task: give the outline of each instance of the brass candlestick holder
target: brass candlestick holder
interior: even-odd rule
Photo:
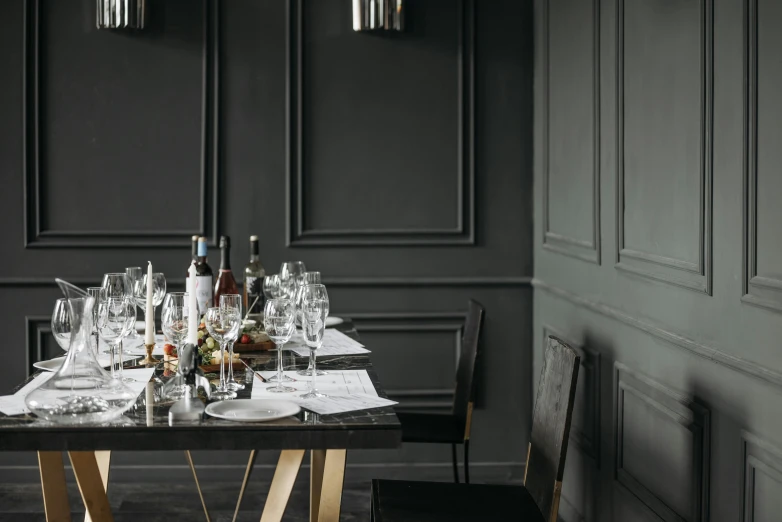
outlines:
[[[146,357],[142,361],[143,364],[150,365],[157,364],[159,361],[152,356],[153,351],[155,346],[155,342],[151,344],[145,344],[146,352]]]

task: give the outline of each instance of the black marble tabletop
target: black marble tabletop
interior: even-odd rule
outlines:
[[[200,425],[169,425],[168,411],[173,403],[160,398],[157,385],[153,417],[148,421],[145,393],[141,393],[135,405],[118,420],[106,425],[82,426],[63,426],[43,421],[32,415],[0,416],[0,451],[119,450],[208,450],[370,448],[389,448],[401,445],[401,427],[392,407],[387,407],[341,413],[332,415],[319,415],[303,410],[295,416],[275,421],[259,423],[228,421],[206,416]],[[386,398],[368,355],[318,357],[318,368],[326,370],[366,369],[379,395]],[[241,354],[243,358],[257,371],[276,370],[277,351]],[[236,371],[235,379],[245,384],[245,389],[238,392],[238,398],[250,398],[253,385],[264,385],[257,378],[245,377],[245,371]],[[286,370],[306,368],[309,360],[285,350],[283,359]],[[357,334],[349,321],[339,329],[356,339]],[[155,378],[163,378],[163,363],[156,368]]]

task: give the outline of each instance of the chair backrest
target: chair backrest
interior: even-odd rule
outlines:
[[[559,339],[551,336],[548,339],[534,408],[532,430],[524,479],[524,483],[544,517],[550,521],[556,521],[573,408],[580,358],[573,349]]]
[[[456,376],[456,382],[454,400],[452,412],[460,421],[465,428],[465,439],[469,438],[472,409],[475,392],[475,371],[476,363],[479,353],[479,344],[484,312],[483,306],[472,298],[469,303],[465,326],[463,333],[461,351]]]

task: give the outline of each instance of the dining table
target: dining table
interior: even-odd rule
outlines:
[[[30,414],[8,416],[0,414],[0,451],[36,451],[38,456],[46,521],[71,521],[71,510],[67,493],[63,451],[67,453],[85,506],[85,521],[113,521],[106,492],[112,451],[184,451],[200,496],[206,521],[210,517],[190,452],[197,450],[246,450],[250,452],[242,484],[237,492],[236,517],[259,451],[279,450],[280,454],[260,520],[266,522],[281,520],[306,452],[310,452],[310,522],[339,521],[343,484],[348,450],[392,448],[401,446],[401,426],[392,406],[324,415],[319,415],[303,409],[297,415],[269,422],[253,422],[225,420],[205,415],[201,422],[195,425],[170,423],[169,410],[174,403],[160,396],[161,382],[170,371],[162,360],[157,366],[150,381],[156,383],[157,397],[148,412],[147,396],[142,392],[133,407],[118,420],[104,425],[73,426],[49,423]],[[370,354],[318,356],[318,368],[328,371],[366,369],[379,397],[387,398],[372,364]],[[275,370],[278,351],[241,353],[241,357],[255,372]],[[264,386],[259,379],[240,370],[236,372],[237,380],[247,384],[238,393],[237,399],[250,398],[253,386]],[[288,371],[306,368],[309,359],[286,351],[283,360]],[[352,322],[347,318],[337,329],[355,339],[360,338]],[[20,384],[17,390],[34,378],[34,374]]]

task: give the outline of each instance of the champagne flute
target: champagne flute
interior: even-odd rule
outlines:
[[[187,337],[189,331],[187,302],[190,294],[180,292],[167,293],[163,301],[161,317],[162,328],[165,335],[174,345],[179,356],[181,346]],[[188,389],[184,386],[176,386],[174,389],[169,391],[168,396],[173,399],[178,399],[183,397]]]
[[[316,351],[322,344],[325,331],[325,321],[328,314],[328,298],[323,292],[319,292],[317,287],[323,285],[308,285],[305,288],[301,311],[303,335],[305,340],[306,345],[310,348],[310,358],[312,366],[310,386],[308,392],[300,397],[306,399],[322,397],[326,397],[326,395],[317,391],[315,387],[315,382],[317,374],[316,365]],[[310,293],[308,290],[314,290]]]
[[[329,300],[325,285],[319,284],[307,284],[301,288],[298,294],[303,306],[305,299],[319,299],[325,301],[325,316],[323,320],[325,325],[325,319],[329,314]],[[310,349],[310,359],[307,369],[298,371],[298,375],[311,376],[313,371],[318,375],[325,375],[329,373],[322,370],[315,370],[315,353]],[[316,349],[322,345],[322,340],[321,342]],[[305,336],[305,344],[307,344],[306,335]],[[304,321],[302,316],[302,327]]]
[[[276,382],[276,386],[268,387],[267,390],[274,393],[291,392],[296,390],[291,387],[283,386],[283,373],[282,356],[284,344],[289,341],[295,329],[295,307],[293,303],[290,299],[282,298],[276,298],[266,302],[264,309],[264,320],[265,330],[278,349],[278,360]]]
[[[209,334],[220,344],[220,381],[219,385],[215,391],[211,393],[211,399],[216,400],[223,400],[232,399],[237,396],[236,392],[228,389],[226,385],[225,364],[225,350],[227,342],[233,337],[235,339],[241,324],[241,316],[230,313],[225,313],[218,307],[212,307],[207,309],[204,321]],[[228,364],[232,364],[231,360]]]
[[[71,326],[69,301],[65,298],[61,298],[56,300],[51,320],[51,329],[53,336],[58,344],[64,351],[68,351],[70,346]]]
[[[137,282],[143,278],[144,272],[141,267],[126,267],[125,272],[128,278],[128,280],[131,289],[135,288]],[[133,329],[126,339],[134,344],[138,344],[142,340],[135,327]],[[143,313],[143,307],[136,301],[136,305],[142,308]]]
[[[98,311],[100,302],[106,298],[106,290],[102,287],[88,287],[87,290],[88,294],[94,298],[94,302],[92,310],[93,328],[92,335],[94,335],[94,343],[95,341],[94,351],[97,359],[99,352],[99,344],[98,321]]]
[[[233,366],[234,344],[238,337],[239,333],[239,329],[237,329],[230,338],[226,338],[229,349],[229,361],[228,374],[226,386],[229,390],[236,391],[244,388],[245,386],[234,379]],[[238,294],[224,294],[220,296],[220,308],[224,314],[236,314],[241,320],[241,296]]]
[[[129,297],[108,297],[99,303],[98,318],[98,331],[101,337],[110,345],[111,375],[113,380],[124,382],[134,382],[132,378],[123,378],[122,373],[123,363],[122,340],[135,324],[136,316],[136,306]],[[118,350],[119,358],[118,365],[115,360],[115,354]]]

